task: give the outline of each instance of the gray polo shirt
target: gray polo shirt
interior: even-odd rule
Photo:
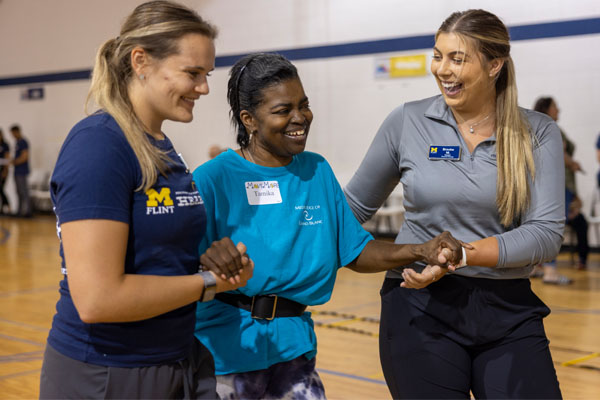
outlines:
[[[534,265],[555,258],[560,248],[565,218],[564,162],[562,140],[557,125],[546,115],[525,109],[521,109],[529,121],[535,136],[534,142],[535,178],[530,186],[531,194],[530,207],[518,225],[507,229],[501,225],[496,204],[497,170],[495,136],[483,141],[471,153],[459,132],[456,122],[442,95],[405,104],[395,109],[384,121],[359,168],[345,189],[346,198],[356,217],[362,222],[369,220],[400,181],[403,185],[405,214],[404,222],[396,238],[396,243],[422,243],[447,230],[460,240],[470,242],[493,236],[497,238],[499,246],[499,260],[496,268],[470,266],[461,269],[455,273],[466,276],[499,279],[526,278]],[[461,155],[459,160],[429,160],[430,146],[460,146]],[[402,268],[387,272],[387,276],[399,278]],[[424,266],[418,263],[410,266],[419,272]]]

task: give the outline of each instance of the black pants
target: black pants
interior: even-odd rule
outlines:
[[[8,211],[10,211],[10,207],[8,199],[4,191],[4,187],[6,180],[6,178],[1,178],[0,176],[0,213],[4,212],[4,207],[8,208]]]
[[[565,222],[574,229],[577,239],[577,251],[579,256],[579,260],[581,264],[586,264],[589,251],[588,238],[588,224],[584,216],[580,212],[572,219]]]
[[[40,399],[217,399],[214,361],[210,352],[196,340],[193,353],[188,359],[172,364],[147,367],[129,368],[108,367],[85,363],[66,357],[47,344],[40,380]]]
[[[550,311],[534,294],[527,279],[509,280],[493,280],[446,275],[443,279],[419,290],[401,288],[399,279],[386,279],[381,290],[382,304],[380,332],[380,358],[386,382],[394,399],[469,399],[471,390],[477,399],[558,399],[561,395],[542,320]]]

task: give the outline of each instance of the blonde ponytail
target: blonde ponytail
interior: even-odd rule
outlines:
[[[142,180],[137,190],[147,191],[156,182],[159,172],[163,174],[166,172],[166,156],[149,142],[146,136],[145,130],[134,111],[127,92],[127,85],[122,84],[122,77],[119,76],[118,69],[115,63],[116,59],[114,50],[119,47],[118,39],[111,39],[104,43],[98,52],[92,75],[92,80],[86,104],[87,111],[91,98],[102,109],[113,117],[123,132],[139,162],[141,170]]]
[[[144,48],[154,59],[160,60],[178,52],[177,40],[188,33],[200,34],[215,40],[217,33],[216,28],[205,21],[194,11],[186,7],[170,1],[159,0],[140,4],[124,22],[119,37],[106,41],[98,50],[92,75],[92,80],[86,103],[87,111],[91,98],[104,111],[111,115],[120,127],[137,158],[141,168],[142,180],[137,190],[145,191],[151,188],[157,180],[159,173],[166,174],[168,157],[151,143],[146,134],[146,130],[136,114],[129,97],[128,89],[131,79],[137,79],[132,70],[130,60],[131,50],[137,46]]]
[[[530,197],[529,180],[533,181],[535,174],[535,165],[533,157],[533,136],[528,122],[518,107],[516,81],[512,59],[508,57],[503,68],[506,72],[507,85],[503,91],[498,94],[496,102],[496,128],[497,140],[496,144],[498,172],[496,201],[501,219],[501,223],[505,226],[510,226],[524,214],[530,205]]]

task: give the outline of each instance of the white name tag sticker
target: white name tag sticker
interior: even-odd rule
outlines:
[[[282,203],[282,200],[278,181],[256,181],[252,182],[245,182],[245,186],[249,205],[260,205],[277,204]]]

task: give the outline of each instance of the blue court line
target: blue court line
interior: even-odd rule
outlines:
[[[583,314],[600,314],[600,310],[595,309],[597,310],[591,309],[589,310],[579,309],[563,308],[558,306],[554,307],[552,306],[548,306],[550,307],[552,312],[555,313],[562,313]]]
[[[277,49],[268,51],[279,53],[291,60],[302,60],[352,56],[432,48],[434,44],[434,34],[432,34],[377,40],[290,49]],[[528,40],[574,36],[600,33],[600,17],[593,18],[511,26],[509,30],[512,41]],[[80,70],[51,73],[0,78],[0,86],[6,86],[68,81],[75,80],[88,80],[91,75],[91,69]],[[236,61],[249,53],[241,53],[216,57],[215,66],[219,68],[232,66]]]
[[[6,363],[4,364],[19,362],[24,362],[42,360],[44,354],[44,350],[40,350],[38,351],[28,352],[24,352],[0,356],[0,364]]]
[[[4,244],[8,239],[10,236],[10,231],[5,228],[1,227],[0,228],[0,235],[1,233],[0,240],[0,245]]]
[[[32,345],[37,346],[45,346],[45,341],[43,342],[34,341],[17,337],[4,334],[0,333],[0,339],[5,340],[14,341],[18,342]]]
[[[38,368],[38,369],[31,370],[5,375],[0,376],[0,380],[4,380],[18,377],[35,373],[40,373],[41,369],[42,368]]]
[[[8,324],[24,328],[47,333],[49,330],[49,328],[46,328],[21,322],[7,319],[3,318],[0,318],[0,324]]]
[[[381,385],[386,385],[385,381],[369,378],[356,375],[339,372],[320,368],[316,368],[319,373],[323,373],[337,376],[351,379],[358,380]]]

